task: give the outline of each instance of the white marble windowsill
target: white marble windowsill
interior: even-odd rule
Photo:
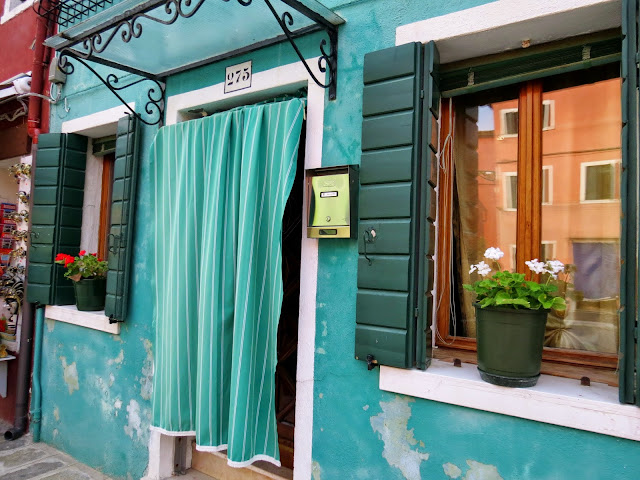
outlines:
[[[541,376],[536,386],[528,388],[511,388],[492,385],[481,380],[476,365],[464,364],[460,367],[455,367],[450,363],[434,360],[426,371],[416,370],[407,370],[381,366],[379,386],[382,390],[526,419],[640,441],[640,410],[637,406],[620,404],[618,398],[618,388],[593,382],[590,386],[581,386],[578,380],[546,375]]]
[[[120,333],[120,323],[109,324],[109,318],[104,315],[104,311],[89,312],[77,310],[76,305],[67,305],[63,306],[53,305],[47,305],[45,312],[45,318],[72,324],[117,335]]]

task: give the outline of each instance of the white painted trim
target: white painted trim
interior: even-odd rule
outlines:
[[[615,194],[615,184],[616,180],[615,169],[616,171],[615,165],[620,164],[621,166],[621,159],[615,159],[611,160],[606,160],[585,162],[581,162],[580,167],[580,203],[583,204],[620,203],[620,198],[606,199],[586,200],[586,169],[591,166],[606,165],[613,165],[614,169],[614,174],[612,178],[614,194]]]
[[[61,126],[61,133],[75,133],[87,136],[93,138],[98,138],[114,133],[103,133],[103,128],[116,125],[119,119],[130,113],[123,105],[101,111],[85,116],[63,122]],[[135,111],[135,101],[127,104],[131,109]]]
[[[252,87],[228,94],[224,94],[224,82],[214,85],[172,96],[167,99],[166,124],[172,125],[189,118],[188,109],[206,108],[218,111],[253,102],[283,93],[294,91],[301,87],[307,87],[307,114],[305,155],[305,170],[322,166],[322,150],[324,123],[325,91],[311,80],[303,65],[299,62],[273,68],[269,70],[253,74]],[[306,238],[307,210],[307,199],[304,195],[303,206],[302,238],[299,311],[298,350],[296,381],[296,405],[295,410],[296,426],[294,434],[295,451],[294,456],[294,480],[308,480],[312,475],[313,404],[316,314],[317,273],[318,267],[318,240]],[[149,442],[149,465],[160,466],[160,459],[168,455],[173,458],[168,442]],[[150,470],[155,476],[148,474],[147,479],[154,480],[171,476],[172,470]],[[317,58],[307,60],[318,77],[322,78],[317,68]]]
[[[10,20],[31,7],[35,2],[35,0],[27,0],[23,3],[16,7],[12,9],[7,11],[8,5],[8,0],[5,0],[5,11],[0,20],[0,24],[3,24]]]
[[[517,209],[509,206],[510,204],[509,200],[513,201],[511,193],[510,177],[517,177],[517,172],[503,172],[503,188],[504,192],[503,199],[504,211],[516,211]],[[517,203],[517,197],[516,199],[516,205]]]
[[[522,40],[529,40],[531,45],[544,43],[564,38],[620,26],[622,9],[620,0],[498,0],[483,5],[424,20],[398,27],[396,31],[396,46],[412,42],[422,42],[435,41],[440,51],[441,62],[445,63],[520,48]]]
[[[56,305],[47,305],[45,312],[45,318],[59,321],[80,326],[91,329],[97,330],[116,335],[120,334],[120,323],[109,324],[109,318],[104,315],[104,311],[95,312],[81,311],[77,310],[76,306],[72,305],[66,305],[62,306]]]
[[[511,172],[503,172],[503,188],[504,192],[503,197],[504,206],[503,211],[517,211],[517,208],[509,207],[509,201],[511,194],[509,182],[507,181],[507,177],[517,177],[517,172],[509,171]],[[548,195],[549,201],[540,203],[543,205],[552,205],[553,201],[553,169],[552,165],[542,166],[543,172],[546,170],[549,172],[547,186]],[[544,184],[544,174],[543,176],[543,186]]]
[[[542,375],[535,387],[521,389],[495,386],[481,380],[475,365],[465,364],[460,368],[435,359],[427,371],[404,370],[381,366],[379,386],[382,390],[521,418],[633,440],[640,441],[640,409],[633,405],[618,404],[618,389],[602,384],[592,383],[590,387],[582,387],[578,380]]]
[[[148,427],[152,431],[153,431],[157,432],[163,435],[172,436],[195,436],[197,432],[193,431],[172,431],[164,429],[160,427],[152,426]]]

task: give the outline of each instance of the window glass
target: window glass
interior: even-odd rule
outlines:
[[[559,288],[566,292],[568,307],[565,312],[551,312],[547,325],[546,346],[609,353],[616,353],[618,346],[618,324],[620,264],[620,226],[621,210],[620,199],[621,118],[620,79],[611,79],[588,84],[544,92],[543,99],[554,103],[556,124],[554,129],[542,131],[543,165],[552,169],[556,176],[553,194],[553,204],[542,206],[542,238],[555,244],[554,257],[570,266],[570,278],[559,278]],[[544,255],[549,255],[548,249],[543,248]]]
[[[498,247],[506,254],[500,263],[502,268],[512,268],[510,256],[515,255],[517,204],[517,151],[518,145],[517,122],[517,97],[512,92],[490,97],[479,97],[486,102],[478,104],[472,99],[457,103],[454,142],[454,174],[452,234],[452,284],[451,299],[452,311],[449,334],[458,336],[475,337],[475,314],[473,309],[471,292],[463,290],[462,284],[471,283],[477,279],[477,274],[469,274],[470,266],[483,259],[483,255],[487,247]],[[502,135],[504,131],[496,130],[495,126],[504,126],[505,117],[515,129],[507,136]]]

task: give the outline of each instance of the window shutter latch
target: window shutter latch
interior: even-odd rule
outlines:
[[[369,354],[368,354],[366,358],[368,367],[367,367],[369,371],[373,370],[375,367],[379,366],[378,362],[373,355]]]
[[[365,230],[363,234],[364,236],[363,240],[364,252],[364,256],[367,261],[369,266],[373,265],[372,264],[372,260],[368,257],[367,250],[367,245],[368,243],[372,244],[375,243],[376,236],[377,234],[375,229],[372,227]]]

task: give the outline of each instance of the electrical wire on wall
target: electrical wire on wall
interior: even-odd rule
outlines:
[[[439,176],[447,173],[448,168],[453,166],[454,144],[453,108],[452,99],[449,97],[448,120],[448,132],[442,144],[442,148],[438,154]],[[438,194],[439,202],[442,202],[441,212],[448,212],[448,219],[438,219],[444,224],[452,225],[453,219],[453,209],[450,208],[453,194],[453,191],[442,191],[446,189],[441,189],[442,183],[439,177],[438,182]],[[450,301],[449,304],[449,316],[452,320],[453,324],[453,339],[448,343],[439,331],[437,321],[435,327],[435,332],[439,341],[446,345],[452,345],[456,338],[457,324],[455,309]],[[450,270],[449,274],[450,288],[454,288],[453,263],[453,247],[452,230],[450,230],[450,236],[448,243],[450,251],[449,256],[450,260],[449,265]],[[445,289],[441,288],[437,299],[435,311],[437,312],[442,302]],[[453,174],[452,167],[449,173]]]

